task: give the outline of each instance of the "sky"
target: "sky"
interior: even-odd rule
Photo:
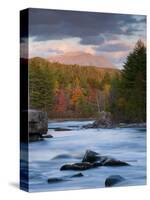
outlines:
[[[74,51],[81,51],[92,54],[97,55],[102,55],[111,61],[114,66],[121,68],[126,59],[127,55],[132,51],[136,43],[140,39],[146,43],[146,16],[142,15],[117,14],[107,13],[90,12],[68,11],[58,10],[38,9],[29,9],[29,57],[33,57],[38,56],[46,58],[52,55],[58,55]],[[22,35],[21,45],[23,45],[26,39],[25,35]]]

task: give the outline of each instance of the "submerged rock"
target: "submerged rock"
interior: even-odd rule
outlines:
[[[119,183],[125,180],[122,176],[118,175],[113,175],[109,176],[107,179],[106,177],[105,183],[105,187],[110,187]]]
[[[58,155],[52,158],[52,160],[59,159],[63,159],[72,158],[72,156],[68,154],[61,154],[59,155]]]
[[[48,183],[56,183],[61,182],[66,180],[62,178],[50,178],[46,181],[48,181]]]
[[[42,135],[42,138],[53,138],[53,136],[49,134],[45,135]]]
[[[58,131],[71,131],[73,129],[63,128],[56,128],[53,130]]]
[[[81,173],[76,173],[78,174],[74,174],[70,176],[56,177],[48,178],[47,182],[48,180],[48,184],[49,183],[53,184],[51,183],[57,183],[65,181],[69,181],[71,177],[72,178],[82,177],[85,176]]]
[[[72,177],[80,177],[85,176],[81,173],[78,173],[71,176]]]

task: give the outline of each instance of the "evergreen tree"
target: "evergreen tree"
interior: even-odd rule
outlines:
[[[136,45],[133,51],[133,52],[130,53],[124,66],[124,69],[122,73],[122,95],[126,102],[127,102],[125,108],[125,113],[129,120],[136,121],[145,121],[146,119],[146,48],[143,42],[139,40]]]

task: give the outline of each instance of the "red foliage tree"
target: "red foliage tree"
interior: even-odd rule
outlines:
[[[55,103],[54,110],[56,112],[65,112],[66,108],[66,99],[65,94],[63,89],[59,89],[59,91],[57,91]]]

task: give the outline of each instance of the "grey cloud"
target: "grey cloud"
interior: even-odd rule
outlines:
[[[90,44],[97,45],[103,44],[105,40],[105,37],[103,35],[99,35],[97,36],[88,36],[81,39],[80,43],[86,45]]]
[[[112,34],[117,37],[122,34],[130,35],[135,33],[136,27],[132,24],[144,23],[145,16],[141,16],[141,22],[140,20],[140,15],[117,14],[100,13],[92,12],[67,11],[58,10],[36,9],[29,9],[29,36],[34,37],[35,41],[40,41],[56,39],[61,39],[71,37],[77,37],[81,38],[81,43],[85,45],[88,44],[100,44],[104,42],[102,35],[105,35],[105,39],[110,39]],[[126,33],[121,27],[127,26]]]
[[[115,44],[108,44],[100,46],[95,48],[97,50],[95,51],[101,52],[99,51],[108,52],[112,52],[125,51],[129,51],[130,49],[130,47],[125,44],[119,43]]]

